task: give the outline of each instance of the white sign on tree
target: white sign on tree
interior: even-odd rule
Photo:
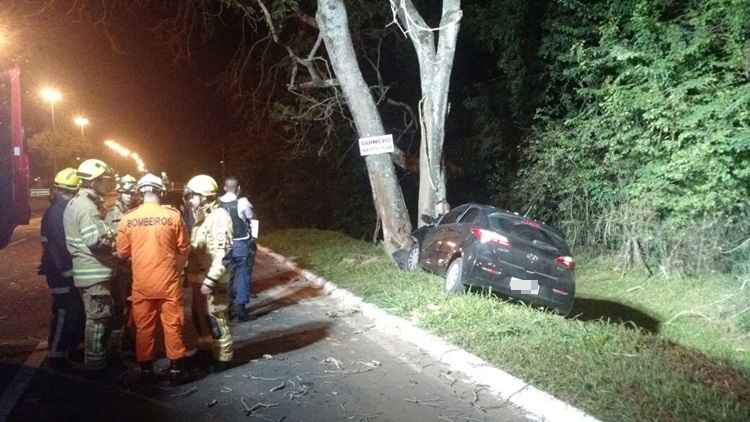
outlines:
[[[394,144],[392,134],[377,136],[362,138],[359,139],[360,156],[364,156],[378,154],[390,153],[394,152]]]

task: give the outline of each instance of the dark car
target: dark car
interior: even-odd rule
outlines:
[[[428,271],[445,276],[444,289],[446,293],[456,294],[464,291],[467,285],[490,288],[495,292],[536,304],[550,307],[565,316],[572,310],[575,293],[575,261],[561,233],[546,224],[489,206],[476,204],[463,204],[434,221],[424,215],[423,221],[428,224],[412,233],[415,243],[409,251],[405,265],[408,270],[415,270],[420,267]]]

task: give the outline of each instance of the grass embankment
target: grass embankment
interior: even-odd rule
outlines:
[[[408,273],[397,270],[387,259],[380,248],[333,232],[313,230],[286,230],[273,233],[263,239],[263,243],[280,253],[295,258],[297,263],[393,313],[406,318],[544,390],[583,409],[604,421],[750,421],[750,310],[750,295],[739,289],[739,283],[728,279],[675,279],[622,276],[604,261],[579,259],[577,274],[577,304],[573,313],[576,317],[567,319],[520,304],[507,303],[487,293],[475,293],[457,297],[445,297],[440,290],[441,278],[424,273]]]

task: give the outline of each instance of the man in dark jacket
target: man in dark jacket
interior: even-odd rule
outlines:
[[[72,259],[67,249],[63,224],[64,211],[70,199],[75,193],[80,182],[76,169],[66,168],[56,175],[50,198],[51,204],[44,214],[41,224],[41,238],[43,251],[39,274],[45,275],[52,295],[52,316],[48,341],[48,362],[51,367],[62,369],[69,366],[68,358],[71,351],[74,351],[83,339],[85,316],[82,300],[78,289],[74,287],[72,275]]]

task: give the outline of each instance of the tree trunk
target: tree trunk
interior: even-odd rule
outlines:
[[[362,75],[353,47],[344,0],[318,0],[318,8],[316,18],[335,74],[340,84],[360,137],[376,136],[385,134],[382,122],[371,93]],[[365,157],[376,211],[382,222],[385,249],[391,257],[393,252],[411,245],[411,224],[401,188],[397,179],[395,169],[389,154],[378,154]]]
[[[462,13],[460,0],[444,0],[438,40],[436,44],[435,32],[430,30],[411,0],[404,0],[404,7],[399,10],[398,17],[408,34],[416,51],[419,60],[422,97],[419,110],[421,126],[419,203],[419,216],[424,215],[435,217],[448,211],[449,207],[447,200],[445,164],[443,153],[445,134],[445,120],[448,110],[448,95],[457,39]],[[419,217],[418,223],[421,227],[424,223]]]

